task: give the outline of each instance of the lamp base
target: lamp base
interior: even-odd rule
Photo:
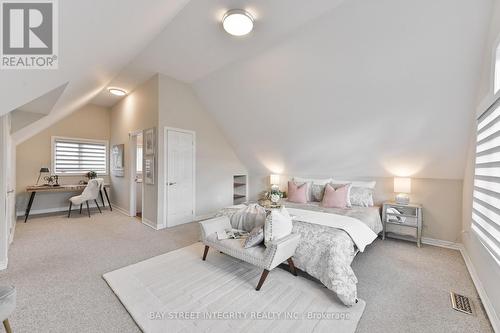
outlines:
[[[401,194],[396,195],[395,202],[398,204],[404,205],[408,205],[409,203],[409,198],[408,194],[403,193],[399,193]]]

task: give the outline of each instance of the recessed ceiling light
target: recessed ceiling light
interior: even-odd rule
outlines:
[[[127,94],[126,91],[118,88],[108,88],[108,91],[112,94],[118,96],[123,96]]]
[[[251,32],[253,28],[253,23],[254,19],[249,13],[243,10],[239,9],[234,9],[234,10],[227,11],[222,20],[223,27],[226,32],[234,36],[242,36],[247,34]]]

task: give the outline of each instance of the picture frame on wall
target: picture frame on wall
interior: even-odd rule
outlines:
[[[149,156],[144,159],[144,179],[145,183],[150,185],[154,185],[155,180],[154,177],[155,172],[154,168],[154,157],[150,156]]]
[[[111,164],[112,174],[117,177],[124,177],[124,144],[117,144],[112,146],[111,153]]]
[[[147,155],[154,155],[155,153],[156,147],[155,134],[155,128],[151,128],[144,131],[144,154]]]

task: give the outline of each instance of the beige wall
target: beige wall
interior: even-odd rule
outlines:
[[[213,212],[220,208],[232,204],[232,175],[247,172],[213,119],[203,108],[190,86],[163,75],[156,75],[134,91],[111,109],[111,144],[125,144],[125,177],[119,177],[111,176],[113,200],[115,205],[128,212],[130,204],[130,185],[128,175],[130,171],[129,133],[155,127],[157,135],[157,148],[155,162],[155,185],[143,184],[144,198],[142,212],[144,221],[156,229],[166,227],[163,221],[164,207],[164,186],[160,185],[165,183],[164,170],[164,152],[163,133],[165,127],[173,127],[196,131],[196,212],[198,216]]]
[[[412,180],[412,192],[410,196],[412,202],[423,204],[423,237],[454,242],[459,242],[461,233],[462,195],[462,180],[428,179],[417,178]],[[381,178],[375,177],[369,179],[377,181],[375,192],[375,203],[379,205],[384,201],[389,200],[394,200],[393,183],[393,178]],[[250,199],[256,199],[259,193],[269,187],[269,175],[260,176],[250,175]],[[288,177],[283,175],[281,188],[285,190]]]
[[[225,206],[232,205],[233,197],[233,175],[248,173],[245,167],[239,160],[230,144],[210,114],[204,109],[191,86],[160,74],[159,153],[159,170],[162,171],[164,167],[163,153],[164,149],[163,128],[168,127],[179,128],[196,132],[196,215],[201,216],[212,213]],[[158,216],[163,216],[164,187],[160,185],[159,194],[160,202]],[[165,183],[163,172],[160,172],[159,183]]]
[[[123,99],[111,109],[111,133],[110,146],[117,144],[125,144],[125,173],[124,177],[111,176],[113,204],[117,206],[128,213],[130,209],[130,154],[129,133],[139,131],[158,126],[158,76],[155,75]],[[158,183],[156,175],[154,185],[143,184],[144,198],[142,213],[144,222],[156,228],[157,212],[157,193]],[[155,170],[157,176],[157,168]]]
[[[35,184],[41,167],[51,167],[51,136],[57,136],[103,140],[110,140],[110,114],[109,109],[94,105],[86,105],[60,121],[27,140],[17,146],[16,151],[16,190],[17,194],[16,203],[18,213],[24,213],[28,200],[28,196],[25,191],[26,186]],[[75,194],[67,193],[45,193],[37,196],[32,208],[33,214],[67,209],[69,197]],[[85,178],[80,176],[60,176],[60,184],[74,184]],[[106,181],[109,181],[109,177],[105,177]]]

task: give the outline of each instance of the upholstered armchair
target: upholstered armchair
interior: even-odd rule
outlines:
[[[280,239],[270,242],[267,247],[262,244],[257,246],[245,249],[241,244],[241,240],[233,239],[218,240],[216,232],[232,229],[230,219],[226,216],[222,216],[200,222],[201,230],[201,237],[202,241],[205,246],[202,260],[206,260],[209,248],[215,249],[225,254],[262,268],[263,272],[256,288],[257,292],[261,288],[269,272],[284,261],[288,261],[290,272],[295,275],[297,275],[295,267],[292,258],[294,254],[300,238],[299,234],[291,234]]]

